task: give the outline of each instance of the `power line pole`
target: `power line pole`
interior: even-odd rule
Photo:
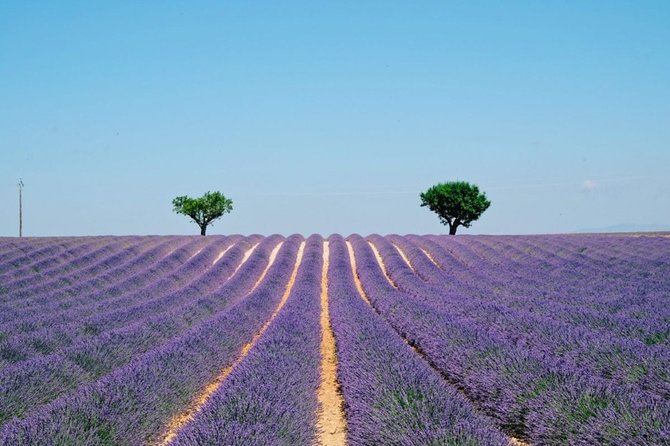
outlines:
[[[24,186],[24,182],[23,184],[22,179],[20,179],[17,185],[19,190],[19,237],[22,237],[22,189]]]

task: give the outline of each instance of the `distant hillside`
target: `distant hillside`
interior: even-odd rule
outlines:
[[[644,225],[624,223],[610,226],[594,228],[579,229],[575,232],[584,233],[607,233],[630,232],[649,232],[670,231],[670,225],[656,224]]]

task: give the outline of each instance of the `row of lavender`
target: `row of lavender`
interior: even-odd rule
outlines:
[[[188,328],[180,325],[190,305],[198,306],[202,300],[193,299],[200,291],[184,286],[191,298],[179,303],[180,292],[167,293],[167,297],[139,293],[131,312],[117,296],[108,297],[124,314],[108,322],[120,321],[141,313],[135,322],[110,331],[90,333],[95,340],[71,345],[48,355],[32,357],[9,366],[1,379],[2,408],[11,416],[0,429],[0,444],[141,444],[160,440],[173,418],[183,412],[221,369],[230,366],[276,308],[296,259],[300,237],[284,239],[278,256],[260,283],[261,269],[268,264],[269,250],[281,240],[276,237],[264,238],[237,274],[210,294],[210,301],[218,303],[211,316]],[[330,274],[333,327],[338,343],[341,379],[350,427],[348,435],[350,444],[368,444],[381,441],[397,444],[424,444],[434,442],[453,444],[509,444],[504,435],[471,407],[470,403],[419,358],[367,304],[354,288],[353,273],[342,237],[333,237]],[[175,444],[236,444],[244,439],[244,444],[313,444],[317,429],[316,389],[319,383],[320,359],[319,302],[323,238],[314,235],[307,242],[297,279],[287,303],[243,361],[234,370],[193,421],[179,431]],[[164,299],[177,304],[147,318],[139,307]],[[84,355],[96,355],[86,377],[78,373],[90,361],[76,362]],[[239,264],[231,248],[218,264]],[[190,250],[178,272],[197,258]],[[102,304],[106,298],[97,303],[81,302],[73,307]],[[69,328],[77,328],[70,322],[62,323]],[[134,345],[143,336],[146,343]]]
[[[212,260],[217,253],[230,247],[233,241],[222,240],[218,243],[212,243],[195,256],[191,245],[177,249],[153,265],[148,264],[144,255],[138,256],[138,261],[116,267],[115,281],[92,292],[77,294],[63,300],[48,296],[42,296],[46,302],[37,308],[6,323],[0,323],[0,329],[7,333],[3,348],[5,361],[15,362],[70,346],[80,339],[87,339],[141,320],[150,312],[156,313],[174,307],[176,303],[186,301],[194,294],[204,298],[220,281],[215,280],[218,276],[228,277],[249,247],[246,239],[237,243],[227,256],[212,267]],[[153,249],[145,254],[152,254]]]
[[[449,268],[449,272],[476,281],[483,280],[491,282],[504,277],[508,287],[516,287],[518,281],[522,281],[521,285],[540,284],[545,292],[557,285],[564,291],[570,287],[580,286],[580,294],[572,295],[560,293],[550,297],[567,300],[572,304],[577,303],[598,306],[598,288],[592,287],[599,280],[598,286],[604,286],[621,291],[620,284],[637,294],[641,286],[648,287],[652,284],[652,280],[626,282],[621,280],[623,272],[628,272],[629,279],[639,279],[641,274],[648,276],[663,263],[661,258],[647,262],[643,265],[633,262],[632,252],[628,252],[624,255],[617,254],[614,246],[607,253],[606,265],[602,265],[603,259],[594,256],[593,245],[589,251],[586,246],[573,247],[573,258],[563,258],[557,255],[568,248],[572,237],[565,237],[562,244],[550,243],[551,238],[539,238],[540,244],[534,243],[532,238],[517,237],[516,239],[502,238],[479,237],[455,240],[447,244],[442,243],[442,247],[447,253],[447,257],[442,256],[443,268]],[[432,237],[411,237],[420,247],[440,239]],[[616,262],[625,267],[630,271],[610,270],[610,262]],[[493,269],[483,276],[479,270],[489,268]],[[617,286],[612,286],[610,279],[619,279]],[[582,241],[596,241],[598,237],[591,237]],[[516,281],[510,283],[507,279],[512,275]],[[631,267],[637,276],[630,277]],[[584,278],[591,287],[585,287]],[[612,237],[600,240],[612,241]],[[657,249],[663,245],[657,244]]]
[[[376,444],[421,445],[431,444],[476,445],[510,445],[509,440],[486,417],[480,416],[467,400],[403,342],[402,338],[367,304],[357,290],[345,243],[340,235],[329,238],[328,296],[330,301],[331,323],[337,342],[338,377],[343,395],[348,426],[347,441],[351,445]],[[216,392],[193,421],[181,430],[172,444],[179,445],[210,444],[270,444],[315,445],[317,408],[316,393],[319,382],[319,285],[321,277],[321,236],[309,238],[296,285],[284,309],[250,353]]]
[[[351,444],[446,445],[506,445],[511,443],[487,418],[483,416],[451,385],[410,347],[365,301],[369,296],[358,291],[354,283],[352,262],[360,261],[356,255],[349,258],[344,240],[338,236],[333,236],[330,243],[332,248],[331,266],[329,270],[332,324],[338,348],[338,374],[345,402],[348,427],[348,439]],[[362,277],[361,271],[373,265],[356,264],[357,275]]]
[[[286,303],[241,363],[231,371],[229,376],[211,397],[194,420],[179,431],[172,445],[200,445],[269,444],[308,445],[315,444],[316,432],[316,416],[318,408],[316,394],[320,379],[320,309],[319,300],[322,264],[322,237],[312,236],[306,242],[294,285],[291,290]]]
[[[446,248],[462,262],[473,262],[474,269],[490,269],[489,280],[501,278],[514,287],[518,281],[523,286],[540,284],[547,301],[559,301],[588,308],[603,313],[643,320],[662,320],[670,316],[670,311],[663,303],[663,297],[670,282],[666,270],[670,255],[667,251],[667,237],[553,236],[549,237],[483,237],[454,241]],[[625,325],[629,325],[630,321],[624,319]]]
[[[133,260],[127,265],[114,263],[118,272],[116,279],[109,282],[107,287],[87,296],[75,294],[61,301],[76,300],[75,304],[66,307],[46,326],[34,333],[4,332],[0,352],[10,352],[0,372],[0,425],[14,417],[14,421],[27,417],[44,405],[70,395],[76,395],[87,384],[102,380],[136,360],[138,356],[151,353],[182,335],[203,325],[242,300],[252,288],[267,265],[270,251],[283,239],[277,236],[265,238],[248,261],[241,265],[243,254],[262,239],[258,235],[247,238],[210,238],[204,247],[201,238],[192,238],[185,244],[191,248],[184,252],[178,248],[185,243],[177,237],[160,240],[159,245],[167,241],[172,246],[152,263],[139,264]],[[33,317],[41,321],[55,311],[47,302]],[[30,349],[38,341],[49,349]],[[81,318],[82,310],[94,306],[87,317]],[[120,294],[105,292],[115,288],[123,290]],[[218,259],[223,250],[227,254]]]
[[[349,264],[343,239],[335,236],[330,239],[332,267],[328,270],[333,329],[338,340],[338,354],[340,381],[344,393],[349,427],[347,438],[350,444],[467,444],[508,445],[508,441],[489,421],[476,414],[470,404],[413,353],[390,327],[366,305],[354,286],[353,270]],[[315,444],[317,411],[316,392],[319,381],[319,287],[321,272],[321,236],[309,238],[294,290],[285,307],[248,355],[222,384],[192,422],[181,429],[172,444],[182,445],[207,444]]]
[[[434,290],[446,299],[437,302],[437,311],[443,305],[451,303],[454,311],[474,324],[479,324],[515,340],[516,344],[528,349],[534,349],[560,358],[565,365],[573,367],[584,367],[590,374],[610,378],[623,384],[633,384],[666,397],[670,395],[667,367],[670,362],[670,353],[664,341],[649,345],[648,339],[659,340],[667,335],[668,325],[661,322],[627,318],[605,327],[598,324],[590,325],[584,317],[585,313],[578,305],[558,304],[543,291],[547,288],[536,284],[531,288],[513,291],[509,287],[499,290],[493,298],[482,293],[474,293],[466,287],[455,288],[451,282],[449,293],[444,292],[445,276],[410,244],[396,238],[396,246],[409,253],[417,264],[423,263],[419,269],[426,281],[417,280],[415,275],[399,276],[399,283],[405,291],[421,296],[427,288]],[[390,261],[402,269],[393,269],[396,275],[404,268],[407,273],[408,268],[397,258],[397,254],[390,244],[379,241]],[[617,328],[628,328],[631,336],[613,332]],[[502,279],[515,283],[519,288],[519,281],[516,276]],[[493,271],[490,266],[480,267],[479,271]],[[578,324],[574,322],[575,313],[582,317]],[[623,293],[622,287],[615,287],[619,294]],[[599,317],[594,310],[589,310],[595,317]],[[591,272],[594,281],[598,273]],[[517,271],[531,271],[529,267]],[[634,334],[645,333],[638,338]],[[468,293],[468,299],[461,299]]]
[[[443,377],[462,390],[474,404],[496,419],[507,432],[539,444],[664,444],[670,440],[667,422],[670,417],[669,388],[668,320],[667,316],[670,239],[664,238],[622,238],[587,236],[539,237],[371,237],[367,239],[381,252],[393,286],[385,278],[369,244],[360,237],[350,237],[360,263],[359,274],[376,310],[430,361]]]
[[[41,406],[22,419],[15,419],[7,423],[0,432],[0,444],[143,444],[157,439],[165,429],[170,419],[182,412],[190,405],[194,396],[211,381],[221,368],[231,364],[242,348],[268,319],[278,302],[295,261],[300,237],[292,237],[284,241],[277,257],[262,281],[255,286],[259,278],[258,274],[245,274],[244,270],[254,259],[254,255],[226,285],[237,277],[249,276],[246,284],[239,283],[230,290],[229,305],[198,325],[194,325],[177,336],[145,353],[133,357],[131,361],[93,382],[86,384],[46,405]],[[263,241],[257,249],[277,241],[272,237]],[[255,258],[269,262],[269,251]],[[223,294],[212,299],[224,298]],[[244,295],[244,289],[252,290]]]

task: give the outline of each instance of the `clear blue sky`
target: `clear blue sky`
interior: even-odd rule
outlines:
[[[150,2],[18,1],[0,1],[0,236],[17,235],[17,179],[24,178],[24,235],[167,234],[197,233],[197,226],[171,211],[171,199],[178,195],[198,196],[208,190],[219,190],[233,199],[235,210],[213,225],[210,233],[437,233],[445,231],[434,214],[419,205],[419,193],[438,181],[465,180],[479,184],[494,204],[466,233],[536,233],[565,232],[623,224],[670,226],[670,3],[666,1],[474,1],[226,2],[210,1]]]

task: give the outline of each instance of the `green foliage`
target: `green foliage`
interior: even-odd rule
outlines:
[[[479,191],[478,187],[467,182],[461,181],[440,183],[431,187],[420,195],[421,201],[421,206],[428,206],[429,209],[437,214],[442,224],[449,226],[449,234],[454,235],[458,226],[470,227],[473,221],[477,220],[485,210],[489,207],[491,203],[486,197],[485,193]]]
[[[26,355],[20,351],[10,346],[7,345],[0,347],[0,360],[9,362],[14,363],[25,360],[26,359]]]
[[[232,211],[232,200],[226,197],[219,191],[211,192],[207,191],[201,198],[193,198],[186,196],[180,196],[175,198],[172,202],[174,212],[189,216],[201,229],[201,235],[205,235],[207,226],[217,219],[222,217],[226,213]]]
[[[30,344],[34,350],[35,350],[43,354],[47,354],[53,351],[53,347],[50,343],[43,339],[36,339],[32,341],[31,340]]]
[[[670,336],[670,330],[669,330],[662,332],[658,332],[648,336],[644,339],[645,344],[650,345],[654,345],[661,344],[666,342]]]
[[[93,336],[99,334],[101,330],[100,329],[96,324],[91,323],[87,322],[82,325],[82,331],[84,334]]]
[[[637,382],[648,374],[648,368],[643,364],[638,364],[631,367],[627,374],[625,378],[627,382],[633,383]]]

